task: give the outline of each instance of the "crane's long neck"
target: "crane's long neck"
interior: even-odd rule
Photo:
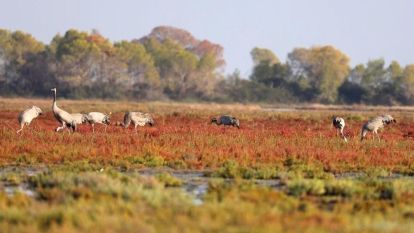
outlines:
[[[52,108],[54,111],[57,107],[56,100],[56,91],[54,91],[53,100],[53,104]]]

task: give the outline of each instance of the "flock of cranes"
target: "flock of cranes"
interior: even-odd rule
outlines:
[[[73,131],[77,131],[77,125],[88,123],[92,126],[92,131],[95,131],[94,124],[101,124],[105,125],[105,132],[108,125],[110,125],[110,117],[111,113],[107,114],[96,112],[91,112],[86,114],[80,113],[70,113],[58,107],[56,98],[57,92],[56,88],[50,89],[53,93],[53,101],[52,110],[56,120],[62,125],[56,128],[56,132],[57,132],[66,128]],[[116,125],[128,128],[131,123],[134,125],[135,132],[137,132],[137,126],[143,126],[148,125],[153,126],[155,122],[150,114],[138,112],[126,112],[124,116],[123,122],[117,122]],[[361,141],[365,138],[368,132],[372,132],[380,140],[377,130],[391,123],[396,123],[396,120],[390,115],[382,115],[372,119],[363,125],[361,131]],[[33,106],[30,108],[25,110],[19,114],[18,119],[21,128],[16,132],[19,133],[23,130],[24,126],[28,126],[36,118],[43,113],[39,107]],[[211,119],[211,124],[230,126],[240,128],[240,120],[230,115],[224,115],[217,118],[215,117]],[[331,119],[333,124],[342,139],[346,142],[348,141],[344,133],[345,123],[345,119],[335,116]]]
[[[95,130],[94,124],[101,124],[105,125],[105,132],[108,125],[110,125],[110,117],[111,113],[107,114],[102,113],[98,112],[91,112],[86,114],[80,113],[70,113],[58,107],[56,98],[57,92],[56,88],[51,89],[53,96],[53,101],[52,110],[54,115],[56,119],[62,126],[57,127],[55,131],[57,132],[66,128],[72,130],[73,132],[77,130],[77,126],[81,124],[88,123],[92,126],[92,132],[96,131]],[[135,127],[135,132],[137,127],[138,126],[143,126],[147,124],[154,125],[154,121],[150,114],[146,113],[134,112],[126,112],[124,118],[124,122],[115,124],[126,128],[130,125],[131,121]],[[32,120],[36,118],[43,113],[39,107],[33,106],[31,108],[27,109],[19,114],[18,119],[20,125],[20,129],[16,132],[19,133],[23,130],[24,126],[28,126]]]
[[[396,123],[396,120],[390,115],[382,115],[374,118],[365,123],[362,127],[360,140],[363,141],[365,138],[368,132],[374,132],[372,133],[376,136],[380,142],[380,138],[378,134],[378,130],[389,124],[394,123]],[[344,140],[346,142],[347,142],[347,138],[346,138],[344,133],[343,132],[345,125],[345,121],[344,119],[340,117],[334,116],[332,119],[333,126],[339,131],[340,135]]]

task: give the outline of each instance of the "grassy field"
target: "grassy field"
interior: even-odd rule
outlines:
[[[77,133],[53,132],[58,125],[51,112],[51,100],[0,99],[0,232],[185,232],[412,232],[414,228],[414,142],[414,120],[411,108],[392,108],[355,106],[344,109],[339,106],[285,106],[231,105],[155,102],[142,103],[89,101],[58,101],[59,106],[70,112],[112,112],[112,122],[120,121],[127,110],[151,112],[157,125],[139,128],[138,132],[111,125],[106,132],[100,126],[94,134],[89,125],[82,125]],[[388,126],[380,132],[381,141],[373,140],[371,134],[365,142],[360,142],[359,135],[362,124],[372,117],[383,113],[391,113],[397,120],[397,124]],[[18,112],[33,104],[42,108],[45,114],[37,119],[20,135],[16,134]],[[231,114],[240,118],[241,129],[218,127],[209,123],[210,118],[222,114]],[[343,116],[347,124],[345,131],[350,143],[345,143],[339,138],[330,123],[333,114]],[[201,184],[207,187],[198,201],[186,188]],[[201,174],[196,183],[189,182],[176,173],[194,172]],[[149,170],[151,175],[142,174]]]

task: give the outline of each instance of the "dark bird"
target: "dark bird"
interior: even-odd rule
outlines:
[[[240,123],[238,119],[232,116],[226,115],[222,115],[224,116],[220,116],[218,119],[215,117],[211,119],[211,123],[213,124],[213,123],[218,125],[231,126],[235,127],[240,128]]]

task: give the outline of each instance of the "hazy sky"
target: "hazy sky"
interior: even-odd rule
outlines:
[[[271,49],[281,60],[285,60],[288,53],[295,47],[306,47],[329,44],[338,48],[351,58],[351,64],[365,63],[370,59],[383,58],[388,62],[395,59],[403,65],[414,63],[414,0],[287,0],[283,1],[273,0],[206,0],[202,1],[198,0],[93,0],[2,0],[0,11],[0,28],[25,31],[47,44],[57,32],[62,34],[68,29],[72,28],[89,31],[95,29],[113,41],[138,38],[150,33],[151,29],[160,25],[174,26],[187,30],[199,39],[206,39],[222,45],[225,49],[224,54],[227,64],[227,73],[237,68],[242,71],[242,75],[247,76],[252,68],[252,63],[249,52],[256,46]]]

